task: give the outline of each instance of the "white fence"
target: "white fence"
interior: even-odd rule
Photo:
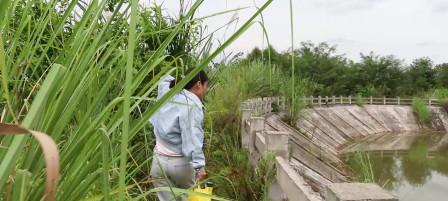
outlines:
[[[252,116],[262,116],[269,113],[273,111],[273,107],[274,105],[278,106],[280,110],[284,110],[286,107],[286,99],[283,97],[264,97],[262,98],[258,98],[250,99],[242,103],[241,108],[241,109],[250,110]]]
[[[403,98],[397,97],[393,98],[383,97],[354,97],[350,96],[346,97],[342,96],[330,96],[320,97],[322,96],[315,97],[311,96],[309,97],[304,97],[299,100],[303,101],[311,106],[336,105],[344,105],[359,104],[382,105],[412,105],[413,98]],[[428,98],[430,99],[421,99],[429,106],[441,106],[442,101],[438,99]]]

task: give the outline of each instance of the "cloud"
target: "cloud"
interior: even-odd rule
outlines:
[[[384,0],[313,0],[313,4],[317,7],[320,8],[325,9],[332,13],[338,14],[350,12],[363,11],[370,10],[376,7],[380,4],[386,1]]]
[[[448,13],[448,1],[444,0],[430,0],[429,2],[431,5],[433,11],[443,13]]]

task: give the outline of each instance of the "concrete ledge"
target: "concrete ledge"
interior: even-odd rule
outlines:
[[[326,201],[399,201],[396,197],[376,184],[370,183],[334,183],[327,186],[326,191]]]
[[[265,118],[263,117],[251,117],[249,120],[250,123],[249,128],[249,133],[248,131],[249,138],[248,149],[250,154],[253,154],[251,153],[256,152],[255,142],[256,138],[256,133],[258,132],[262,132],[264,129]]]
[[[255,146],[259,153],[262,153],[266,151],[266,146],[267,148],[266,144],[265,139],[262,134],[261,132],[257,132],[256,134],[255,141]]]
[[[277,155],[275,156],[280,156],[284,158],[289,158],[289,153],[288,155],[289,149],[289,142],[288,144],[289,138],[289,133],[287,132],[273,131],[265,131],[264,135],[266,144],[266,148],[268,151],[272,151]]]
[[[247,149],[248,149],[249,145],[249,130],[250,124],[249,120],[252,110],[248,109],[241,109],[241,140],[242,146]],[[245,108],[248,106],[242,106],[241,107]]]
[[[277,156],[276,159],[277,169],[277,173],[276,178],[278,183],[283,191],[286,195],[289,200],[294,201],[298,200],[303,201],[322,201],[321,197],[313,192],[311,188],[306,183],[302,177],[294,170],[284,158]]]

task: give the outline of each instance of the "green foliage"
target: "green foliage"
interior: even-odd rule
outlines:
[[[432,97],[436,97],[435,98],[440,100],[444,100],[448,98],[448,88],[438,88],[434,90]]]
[[[433,63],[429,58],[420,58],[413,61],[408,70],[405,72],[406,82],[404,86],[406,86],[405,89],[408,93],[413,95],[425,92],[435,87],[435,72],[433,68]]]
[[[435,69],[436,85],[439,87],[448,87],[448,63],[444,63],[442,64],[436,65]]]
[[[422,99],[418,98],[413,98],[412,103],[412,107],[413,111],[416,115],[419,120],[424,123],[428,123],[430,120],[431,116],[431,112],[426,104]]]
[[[295,123],[301,116],[300,111],[306,107],[307,103],[303,101],[298,101],[304,97],[310,95],[310,91],[313,91],[313,89],[317,88],[316,84],[305,79],[295,81],[295,88],[293,93],[291,82],[289,77],[284,77],[283,81],[279,81],[283,85],[278,89],[280,95],[286,98],[287,103],[286,106],[286,112],[283,120],[291,124],[291,125],[295,125]],[[293,100],[295,102],[293,105]]]
[[[367,101],[363,98],[362,94],[358,93],[360,94],[357,94],[356,99],[355,98],[356,105],[361,106],[363,106],[366,102]]]
[[[269,152],[265,152],[259,160],[255,169],[255,181],[253,181],[254,184],[259,186],[259,189],[263,189],[261,191],[260,200],[265,201],[270,201],[269,197],[268,192],[270,186],[273,182],[275,180],[276,172],[276,166],[275,153]]]
[[[429,97],[434,97],[438,99],[440,102],[442,108],[444,108],[448,113],[448,88],[439,88],[435,89],[432,96]]]
[[[369,54],[361,54],[361,59],[357,62],[350,60],[343,55],[337,53],[336,47],[325,43],[314,44],[310,42],[303,42],[298,48],[291,51],[280,53],[270,46],[266,49],[262,50],[256,48],[246,56],[245,61],[261,61],[265,63],[269,63],[268,59],[263,56],[270,52],[270,63],[275,66],[282,72],[289,74],[292,68],[291,55],[294,55],[294,61],[295,75],[300,79],[307,79],[315,83],[317,87],[312,92],[313,95],[328,96],[347,96],[360,93],[364,96],[391,97],[401,96],[402,97],[420,95],[430,90],[435,87],[443,88],[448,86],[448,64],[440,64],[435,66],[430,59],[425,57],[416,59],[408,65],[401,60],[392,55],[382,56],[370,52]]]
[[[350,157],[348,163],[351,168],[352,168],[352,172],[354,175],[354,180],[360,182],[367,183],[371,182],[375,182],[375,179],[374,170],[371,163],[369,154],[365,152],[357,152],[349,156]]]
[[[108,199],[117,199],[117,193],[129,200],[139,195],[147,195],[161,189],[152,189],[148,184],[146,168],[151,159],[151,148],[148,144],[154,141],[147,121],[155,111],[175,93],[179,91],[192,75],[191,73],[162,99],[155,101],[154,95],[159,78],[194,63],[194,72],[203,69],[225,48],[246,30],[254,19],[272,1],[268,1],[239,29],[213,51],[202,51],[201,47],[208,47],[211,43],[203,44],[198,41],[211,41],[197,33],[201,22],[194,19],[194,13],[202,1],[196,1],[176,19],[161,15],[160,8],[155,5],[149,9],[141,7],[137,11],[136,0],[132,2],[133,8],[130,13],[127,1],[93,1],[88,4],[78,1],[29,1],[19,0],[15,1],[2,1],[0,7],[2,18],[0,41],[0,69],[2,84],[1,97],[2,123],[19,123],[24,127],[48,133],[57,142],[60,153],[60,179],[57,194],[57,200]],[[0,149],[0,192],[2,197],[17,196],[26,185],[31,186],[20,199],[29,200],[41,200],[45,184],[44,164],[37,144],[24,136],[0,137],[0,143],[8,149]],[[27,185],[14,182],[23,180],[23,174],[10,174],[23,171],[31,173],[26,175]],[[3,9],[6,3],[9,9]],[[129,14],[133,16],[129,22]]]
[[[207,110],[206,119],[206,137],[207,141],[205,146],[206,156],[209,160],[208,167],[209,174],[216,176],[212,179],[217,182],[218,189],[216,193],[225,197],[233,197],[238,200],[263,200],[266,196],[266,192],[272,176],[275,172],[272,167],[275,160],[269,154],[261,160],[256,169],[255,174],[249,162],[247,154],[240,144],[241,140],[240,131],[240,119],[239,112],[241,103],[249,98],[269,96],[286,96],[289,102],[291,99],[291,78],[286,74],[281,73],[278,69],[270,69],[270,65],[255,61],[251,62],[247,61],[226,66],[220,66],[214,71],[215,75],[211,82],[212,86],[206,98],[206,106]],[[308,90],[312,90],[313,84],[306,80],[298,80],[296,83],[296,99],[305,95]],[[300,113],[300,108],[296,108],[297,115]],[[272,79],[272,85],[269,83]]]

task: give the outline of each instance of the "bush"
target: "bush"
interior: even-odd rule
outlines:
[[[444,110],[448,112],[448,89],[446,88],[438,88],[440,89],[435,89],[433,95],[435,97],[440,101],[441,106]]]
[[[355,98],[356,105],[360,106],[364,105],[366,101],[363,99],[362,94],[357,94],[356,99]]]
[[[416,115],[418,119],[422,122],[427,123],[430,121],[431,113],[431,112],[424,101],[422,99],[418,98],[414,98],[412,102],[412,107],[413,111]]]

